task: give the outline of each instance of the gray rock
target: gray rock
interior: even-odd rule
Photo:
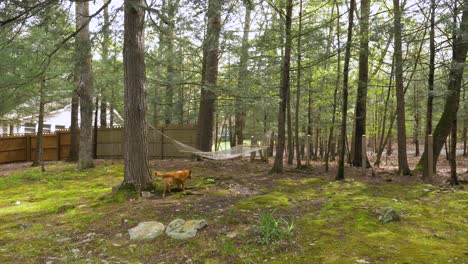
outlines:
[[[155,195],[148,191],[142,191],[141,193],[141,197],[144,198],[150,198],[154,196]]]
[[[396,210],[390,207],[385,207],[387,208],[382,208],[378,210],[377,211],[378,216],[378,220],[383,223],[386,223],[396,221],[400,221],[401,219],[399,215]]]
[[[153,239],[163,233],[165,228],[163,224],[159,222],[155,221],[151,221],[147,222],[140,222],[137,226],[133,228],[128,230],[130,237],[131,240],[149,240]]]
[[[169,223],[169,224],[166,229],[166,234],[170,237],[176,239],[186,239],[191,238],[196,236],[197,232],[207,226],[207,221],[203,219],[201,220],[192,220],[186,221],[182,219],[176,219]]]

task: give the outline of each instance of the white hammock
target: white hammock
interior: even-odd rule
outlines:
[[[217,151],[208,152],[202,151],[193,147],[178,141],[166,135],[152,126],[150,125],[153,129],[155,131],[173,142],[175,147],[181,152],[188,153],[192,153],[199,156],[210,159],[215,160],[222,160],[236,158],[255,151],[263,150],[268,148],[272,132],[270,131],[259,137],[252,137],[251,145],[238,145],[229,149]]]

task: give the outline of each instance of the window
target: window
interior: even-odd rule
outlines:
[[[49,124],[44,124],[43,127],[43,133],[47,133],[51,132],[51,125]]]
[[[34,123],[26,123],[24,126],[25,133],[35,133],[35,128],[36,124]]]
[[[55,128],[55,130],[64,130],[65,128],[65,126],[61,125],[56,125]]]

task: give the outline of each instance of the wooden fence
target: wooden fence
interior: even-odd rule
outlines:
[[[36,142],[36,134],[25,134],[27,135],[0,136],[0,163],[5,163],[25,161],[31,161],[35,158]],[[97,134],[96,154],[98,159],[120,159],[123,157],[124,127],[114,127],[112,128],[99,128]],[[70,131],[64,130],[48,134],[43,135],[44,160],[67,160],[70,144]],[[152,129],[148,129],[148,150],[149,158],[154,159],[177,158],[189,158],[191,154],[179,152],[169,140]],[[171,125],[164,127],[158,129],[170,137],[185,144],[196,147],[196,127],[192,125]]]

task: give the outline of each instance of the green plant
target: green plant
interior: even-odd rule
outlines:
[[[255,227],[255,231],[257,232],[258,236],[258,242],[261,244],[268,245],[280,240],[285,239],[290,239],[292,236],[294,228],[294,221],[289,222],[283,218],[275,218],[274,211],[270,213],[262,213]]]

